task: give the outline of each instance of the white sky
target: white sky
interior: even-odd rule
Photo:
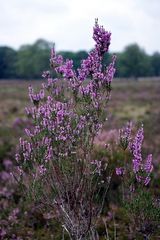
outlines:
[[[87,50],[91,49],[93,45],[92,34],[92,30],[95,18],[99,18],[99,24],[104,26],[108,30],[112,31],[112,43],[110,49],[112,51],[120,51],[128,44],[137,42],[142,47],[149,53],[153,53],[155,51],[160,51],[160,0],[0,0],[0,46],[7,45],[17,49],[20,45],[25,44],[32,43],[39,38],[43,38],[56,43],[56,50],[71,50],[75,51],[84,49]]]

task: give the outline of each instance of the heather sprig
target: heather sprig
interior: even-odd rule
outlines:
[[[132,131],[133,125],[130,121],[126,126],[119,130],[119,138],[120,146],[124,152],[124,157],[126,154],[126,149],[131,155],[132,161],[132,165],[128,163],[122,163],[123,167],[120,167],[116,168],[116,174],[122,176],[120,175],[124,175],[125,172],[130,171],[130,175],[133,177],[134,176],[137,182],[140,183],[144,184],[146,187],[149,183],[151,179],[150,175],[153,169],[152,158],[152,154],[148,155],[145,161],[143,160],[142,151],[142,146],[144,138],[144,134],[143,125],[138,130],[134,138],[132,135]]]
[[[98,21],[98,19],[96,19],[94,28],[93,29],[93,39],[94,39],[96,43],[95,45],[96,49],[99,54],[99,55],[103,54],[108,51],[110,43],[111,37],[111,33],[105,30],[103,26],[99,26]]]
[[[128,122],[126,126],[119,130],[119,134],[120,144],[121,148],[125,151],[129,145],[130,144],[131,136],[132,126],[132,122]]]
[[[160,211],[158,206],[154,206],[155,197],[150,191],[149,187],[151,179],[151,175],[153,168],[152,158],[152,154],[149,154],[146,159],[144,158],[142,148],[144,136],[143,124],[133,136],[133,125],[130,123],[123,128],[119,132],[120,148],[124,155],[124,161],[119,162],[119,167],[116,167],[115,171],[116,175],[120,178],[121,182],[120,187],[122,201],[122,205],[126,211],[126,213],[131,220],[130,225],[133,225],[135,229],[133,232],[133,236],[140,232],[142,236],[147,237],[146,239],[150,239],[149,236],[151,236],[157,225],[160,217],[159,212]]]
[[[150,181],[150,175],[153,169],[152,158],[152,154],[149,154],[146,159],[147,160],[143,161],[142,152],[142,145],[144,137],[144,134],[143,125],[138,131],[133,141],[131,146],[131,150],[133,155],[132,164],[133,162],[133,171],[136,177],[136,180],[140,183],[145,184],[143,185],[148,185]]]

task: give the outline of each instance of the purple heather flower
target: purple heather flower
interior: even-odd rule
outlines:
[[[30,115],[31,113],[30,108],[26,107],[25,106],[25,111],[27,115]]]
[[[55,50],[53,47],[51,50],[51,55],[50,62],[52,67],[53,65],[53,69],[54,68],[63,64],[63,57],[60,55],[56,55]]]
[[[94,74],[98,73],[96,72],[101,72],[102,68],[102,64],[101,63],[102,57],[98,55],[97,49],[93,49],[89,54],[87,59],[83,60],[82,60],[81,64],[81,68],[79,69],[78,70],[78,78],[80,81],[84,81],[87,77],[91,76],[94,77]]]
[[[47,162],[53,159],[53,151],[52,146],[47,146],[47,150],[45,158],[45,162]],[[50,139],[48,139],[49,143],[50,145]]]
[[[104,26],[99,26],[98,21],[98,19],[96,19],[94,28],[93,29],[93,39],[95,40],[96,44],[95,46],[98,51],[99,55],[101,55],[108,51],[110,43],[111,37],[111,33],[107,31],[102,27]]]
[[[54,86],[54,85],[57,81],[59,79],[55,78],[54,79],[49,76],[47,79],[47,83],[42,83],[43,90],[44,89],[49,89]]]
[[[13,209],[8,218],[8,219],[11,225],[12,224],[17,222],[17,216],[19,213],[19,208],[14,208],[16,209]]]
[[[90,96],[93,100],[97,95],[97,89],[94,87],[93,82],[88,83],[86,86],[81,86],[79,90],[80,90],[80,93],[84,96]]]
[[[134,173],[136,173],[141,169],[142,159],[141,151],[143,139],[144,139],[144,136],[143,125],[138,131],[134,140],[132,144],[131,149],[133,154],[133,158],[134,157],[132,161],[133,163],[133,169]]]
[[[39,175],[41,176],[44,175],[47,169],[43,166],[45,165],[41,165],[39,166],[38,166],[37,170]]]
[[[49,147],[51,143],[51,139],[48,137],[44,137],[43,140],[43,144],[44,144],[48,147]]]
[[[125,173],[125,169],[123,167],[120,167],[116,168],[116,175],[121,176],[123,176]]]
[[[145,163],[144,164],[144,169],[146,173],[150,174],[151,173],[153,169],[152,158],[152,154],[149,154],[147,158]]]
[[[130,144],[131,136],[132,124],[130,121],[126,126],[119,130],[119,134],[120,144],[122,148],[123,149],[125,150],[128,146]]]
[[[26,161],[30,159],[32,151],[32,143],[27,141],[28,140],[24,140],[21,138],[19,139],[21,151],[23,152],[23,157],[25,162]],[[19,158],[19,155],[16,155],[16,159],[18,162]]]
[[[0,180],[5,181],[9,180],[10,178],[10,174],[9,173],[5,171],[1,171],[0,174]]]
[[[151,180],[151,178],[152,177],[148,176],[144,179],[144,185],[147,186]]]
[[[20,155],[21,154],[16,153],[15,155],[15,159],[17,163],[19,162],[21,158]]]
[[[19,166],[17,167],[17,171],[20,177],[21,176],[24,174],[24,173],[21,166]]]
[[[73,69],[73,62],[72,60],[68,60],[68,58],[64,64],[60,66],[55,68],[56,72],[63,75],[63,77],[67,79],[71,79],[71,78],[75,77],[75,73]]]
[[[6,230],[0,227],[0,238],[1,236],[3,240],[3,236],[4,238],[7,234]]]
[[[137,174],[135,175],[136,177],[137,182],[141,183],[143,180],[143,176]]]
[[[150,181],[150,173],[151,173],[153,169],[152,160],[152,154],[149,154],[145,162],[145,164],[142,160],[142,153],[141,155],[142,148],[142,144],[144,137],[143,127],[141,127],[138,131],[134,140],[131,146],[131,148],[133,156],[133,161],[132,159],[133,165],[133,171],[135,174],[136,178],[138,182],[142,182],[144,185],[148,185]]]
[[[115,54],[112,58],[112,61],[106,69],[105,76],[104,74],[103,82],[107,84],[108,85],[110,85],[112,81],[116,70],[115,69],[115,65],[116,57]]]
[[[44,71],[42,75],[43,78],[47,78],[47,80],[50,76],[50,71]]]
[[[40,100],[41,99],[43,99],[45,94],[44,93],[44,89],[41,89],[39,93]]]
[[[33,137],[33,135],[29,129],[25,128],[25,132],[28,137]]]
[[[29,88],[29,95],[31,102],[33,102],[36,106],[39,102],[39,101],[43,99],[44,97],[44,89],[41,89],[39,93],[35,94],[33,89],[30,85]]]

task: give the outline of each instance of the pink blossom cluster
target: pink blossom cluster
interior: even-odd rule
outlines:
[[[148,185],[151,179],[150,175],[153,169],[152,156],[152,154],[149,154],[146,159],[147,160],[143,161],[142,152],[142,145],[144,138],[144,133],[143,126],[140,128],[138,130],[134,138],[132,139],[131,135],[132,127],[132,123],[128,123],[124,128],[120,129],[119,134],[120,132],[120,145],[124,151],[128,148],[129,152],[131,152],[132,156],[132,171],[138,183],[141,183],[145,185],[145,186]],[[127,171],[127,166],[123,166],[125,167],[117,167],[116,170],[116,174],[120,176],[123,176]]]
[[[144,163],[142,156],[142,145],[144,137],[144,131],[142,126],[138,131],[135,137],[131,146],[131,148],[133,156],[133,161],[132,159],[133,167],[133,172],[135,173],[137,181],[140,182],[144,183],[144,185],[148,185],[150,181],[151,180],[150,175],[153,169],[152,158],[152,154],[149,154]]]

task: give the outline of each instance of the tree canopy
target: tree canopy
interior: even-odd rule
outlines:
[[[49,70],[49,64],[50,50],[53,45],[54,44],[43,39],[38,39],[35,43],[21,46],[17,51],[9,47],[5,46],[0,46],[0,79],[13,79],[17,78],[22,79],[40,79],[44,69]],[[160,53],[156,52],[152,55],[148,55],[143,49],[136,44],[129,45],[121,52],[116,53],[117,57],[117,66],[116,77],[120,77],[133,78],[149,76],[160,76]],[[67,51],[60,51],[59,53],[66,59],[72,59],[74,63],[74,68],[76,69],[81,65],[81,60],[87,58],[88,51],[82,50],[77,52]],[[104,66],[108,65],[110,61],[112,53],[109,53],[105,55],[103,62]]]

